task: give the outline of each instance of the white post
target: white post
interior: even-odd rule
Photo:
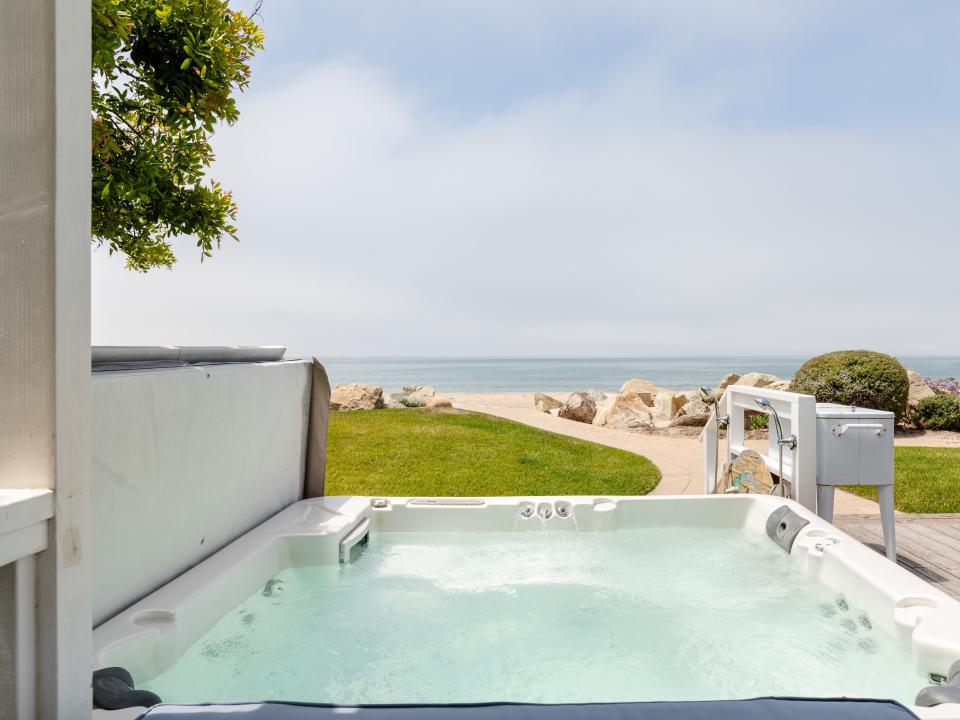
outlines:
[[[894,484],[877,485],[878,503],[880,508],[882,529],[886,556],[892,561],[896,563],[895,517],[894,494]]]
[[[47,720],[84,717],[91,709],[92,618],[89,571],[91,545],[90,490],[92,467],[90,444],[90,132],[91,24],[90,3],[85,0],[55,0],[54,26],[55,86],[55,197],[53,250],[55,284],[53,289],[54,339],[53,375],[55,394],[55,515],[50,527],[49,549],[39,556],[39,611],[38,716]]]
[[[791,405],[790,427],[798,440],[797,446],[793,453],[791,480],[794,499],[812,512],[816,512],[817,504],[817,482],[816,413],[816,399],[809,395],[797,395]]]
[[[726,398],[726,404],[725,413],[729,419],[727,431],[727,444],[726,460],[729,464],[733,459],[732,450],[733,445],[741,445],[744,443],[745,429],[745,419],[744,410],[738,407],[735,401],[736,391],[736,386],[732,386],[727,388],[725,396]]]
[[[16,597],[14,682],[0,681],[0,694],[15,693],[19,717],[72,719],[90,717],[91,623],[88,566],[90,547],[89,495],[91,463],[89,439],[90,305],[90,5],[88,0],[10,0],[4,3],[0,36],[0,156],[0,339],[0,489],[21,504],[17,515],[29,511],[38,538],[48,536],[17,556],[13,583]],[[40,491],[44,502],[37,503],[28,490]]]
[[[33,720],[36,716],[36,701],[37,697],[36,678],[36,646],[37,638],[36,615],[36,556],[32,555],[18,559],[15,564],[15,580],[16,596],[15,607],[16,619],[15,662],[16,712],[17,720]]]
[[[704,428],[701,436],[704,455],[704,494],[711,494],[716,486],[718,471],[718,457],[719,431],[718,424],[712,416]]]

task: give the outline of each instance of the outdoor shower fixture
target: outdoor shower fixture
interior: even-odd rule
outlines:
[[[707,388],[702,386],[698,388],[701,399],[705,404],[714,408],[714,413],[717,424],[719,428],[725,428],[729,422],[729,416],[721,416],[719,412],[719,399]]]
[[[784,437],[781,423],[778,412],[769,399],[761,397],[759,397],[754,400],[768,414],[773,416],[776,431],[779,461],[777,481],[775,487],[780,487],[780,494],[784,496],[785,488],[783,480],[783,450],[785,446],[793,451],[797,446],[797,440],[796,435],[792,434]]]
[[[722,429],[725,429],[729,423],[729,416],[721,416],[719,409],[719,398],[712,393],[708,388],[701,386],[699,392],[701,399],[707,406],[712,406],[714,410],[714,415],[717,426],[717,432]],[[716,443],[714,451],[714,467],[719,469],[719,443]],[[719,482],[719,477],[716,481]]]

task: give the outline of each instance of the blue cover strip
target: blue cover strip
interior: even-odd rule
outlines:
[[[141,715],[141,720],[201,720],[231,717],[244,720],[681,720],[917,720],[917,716],[906,707],[892,700],[785,698],[772,697],[742,700],[568,704],[489,703],[475,704],[345,706],[317,704],[268,702],[262,703],[192,705],[158,705]]]

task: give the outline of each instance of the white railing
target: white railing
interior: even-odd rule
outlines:
[[[54,513],[53,491],[46,489],[0,489],[0,566],[12,567],[12,575],[5,578],[8,583],[12,578],[14,613],[9,627],[0,627],[0,631],[13,638],[11,663],[13,684],[3,687],[4,692],[12,694],[12,705],[6,701],[10,698],[0,697],[0,716],[7,717],[5,712],[20,720],[31,720],[36,717],[37,618],[37,556],[48,547],[48,524]]]
[[[728,417],[725,460],[729,462],[746,449],[745,438],[746,425],[745,414],[747,410],[765,412],[757,403],[758,398],[766,399],[779,414],[785,436],[796,435],[796,448],[783,447],[783,480],[789,481],[792,498],[812,511],[816,511],[816,402],[813,396],[771,389],[733,385],[727,388],[718,402],[721,414]],[[720,467],[718,460],[719,426],[713,415],[700,436],[704,451],[704,493],[712,493],[717,484]],[[769,425],[769,438],[767,452],[762,454],[773,476],[779,472],[779,451],[775,425],[771,417]]]

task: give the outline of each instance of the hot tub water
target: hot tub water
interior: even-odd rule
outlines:
[[[286,569],[226,616],[160,676],[138,685],[156,691],[167,703],[279,699],[347,704],[476,702],[483,701],[566,702],[737,698],[770,695],[891,697],[907,704],[928,680],[913,665],[910,655],[861,611],[797,571],[793,559],[765,537],[738,530],[691,528],[647,528],[598,533],[544,531],[516,533],[372,533],[367,549],[350,565]]]

